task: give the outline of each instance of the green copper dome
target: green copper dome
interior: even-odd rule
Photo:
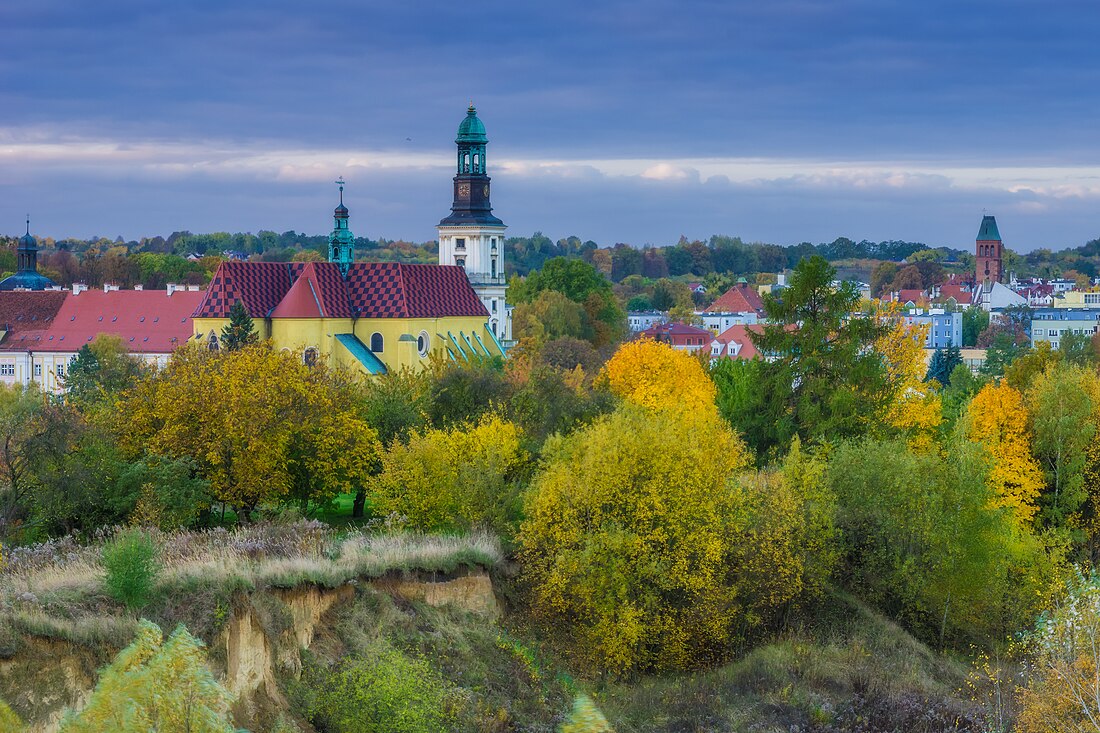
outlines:
[[[485,127],[477,115],[475,107],[471,104],[467,111],[467,115],[459,125],[456,143],[487,143],[487,137]]]

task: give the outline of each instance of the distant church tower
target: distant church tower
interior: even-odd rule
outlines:
[[[349,228],[349,210],[344,204],[342,198],[344,187],[344,182],[342,178],[335,182],[339,185],[340,201],[334,212],[334,228],[329,239],[329,261],[338,265],[341,274],[346,278],[351,265],[354,260],[353,246],[354,236]]]
[[[451,213],[437,225],[439,244],[439,264],[444,265],[457,265],[465,268],[468,279],[489,312],[489,327],[501,342],[511,341],[511,319],[505,300],[507,288],[504,267],[504,223],[492,214],[490,199],[490,179],[486,173],[486,146],[488,142],[484,125],[477,116],[475,107],[471,103],[457,133],[457,173],[453,180],[454,195]]]
[[[29,231],[30,219],[28,214],[26,234],[18,240],[16,247],[17,265],[16,273],[0,281],[0,291],[21,290],[43,290],[55,286],[54,282],[37,271],[37,256],[38,252],[37,241]]]
[[[996,222],[995,217],[990,215],[984,215],[976,241],[976,284],[1001,282],[1003,275],[1003,246]]]

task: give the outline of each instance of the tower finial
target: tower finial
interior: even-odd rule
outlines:
[[[29,212],[26,216],[26,232],[29,236],[29,227],[30,217]]]
[[[342,198],[342,194],[344,189],[345,181],[341,175],[335,182],[339,186],[340,198],[340,204],[343,204]]]

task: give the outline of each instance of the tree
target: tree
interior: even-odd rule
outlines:
[[[926,383],[934,380],[945,389],[950,386],[952,374],[956,367],[964,364],[959,346],[951,346],[946,348],[936,349],[929,364],[925,379]]]
[[[529,489],[520,539],[524,573],[532,588],[534,609],[547,621],[567,625],[584,659],[597,668],[616,674],[650,669],[667,670],[700,665],[725,657],[733,640],[772,621],[779,609],[802,593],[805,566],[800,544],[808,533],[800,522],[802,503],[786,483],[737,480],[748,459],[743,444],[713,413],[654,410],[628,405],[565,438],[548,441],[543,454],[544,469]]]
[[[373,508],[380,514],[397,513],[407,518],[411,527],[417,531],[468,530],[477,526],[484,526],[510,536],[518,516],[521,480],[527,473],[528,457],[521,445],[521,434],[517,426],[494,415],[489,415],[474,423],[412,433],[406,442],[393,443],[382,458],[382,469],[371,495]]]
[[[45,396],[35,386],[11,385],[0,385],[0,536],[10,532],[13,521],[26,510],[25,501],[32,487],[31,474],[34,465],[33,454],[35,439],[44,429],[40,416],[45,407]]]
[[[885,418],[887,424],[908,438],[915,450],[931,450],[936,432],[942,420],[942,406],[938,393],[924,381],[923,377],[926,372],[923,353],[923,347],[927,334],[928,325],[909,326],[892,310],[887,310],[884,319],[891,329],[876,341],[875,348],[883,357],[893,397],[887,408]]]
[[[582,305],[571,300],[562,293],[551,290],[543,290],[531,303],[520,303],[515,308],[513,318],[513,331],[517,339],[528,339],[537,344],[563,337],[590,339],[592,335],[591,326],[588,322],[587,313]]]
[[[301,502],[323,502],[364,482],[375,467],[379,448],[376,433],[356,412],[356,400],[344,387],[341,376],[323,365],[305,366],[301,353],[279,352],[263,343],[221,353],[192,348],[175,351],[167,368],[144,380],[128,395],[120,411],[129,421],[119,436],[121,444],[133,459],[146,453],[194,460],[215,498],[237,508],[247,521],[250,511],[263,502],[282,501],[289,496]]]
[[[962,325],[963,347],[976,347],[979,335],[989,326],[989,313],[981,308],[977,307],[971,307],[964,310],[962,314]]]
[[[1043,486],[1042,471],[1031,455],[1031,437],[1028,431],[1028,413],[1021,394],[1003,381],[999,383],[990,382],[983,386],[970,403],[961,429],[972,441],[982,444],[992,465],[988,481],[995,494],[991,506],[1007,508],[1011,511],[1017,525],[1022,528],[1030,525],[1038,510],[1037,501]]]
[[[155,730],[165,733],[232,733],[235,729],[229,718],[229,707],[233,697],[214,678],[207,665],[202,642],[194,637],[181,624],[165,642],[159,627],[146,619],[139,622],[137,637],[103,672],[85,707],[77,713],[67,712],[61,723],[61,733],[98,733],[109,730],[119,733],[144,733]]]
[[[132,387],[146,369],[140,360],[129,353],[120,337],[110,334],[100,334],[89,344],[83,345],[70,365],[63,380],[66,391],[66,399],[75,405],[84,408],[117,396],[126,389]]]
[[[891,287],[891,283],[897,275],[899,270],[897,263],[890,261],[884,261],[877,264],[872,271],[870,284],[871,288],[871,297],[876,298],[881,297],[886,289]]]
[[[431,425],[438,427],[444,427],[476,420],[482,415],[493,411],[507,400],[511,388],[505,377],[503,360],[496,358],[492,359],[476,358],[468,362],[450,362],[440,366],[431,384],[427,410]]]
[[[1034,452],[1045,472],[1047,489],[1042,499],[1044,520],[1052,527],[1066,527],[1087,497],[1084,481],[1086,451],[1093,440],[1097,427],[1093,420],[1094,411],[1100,406],[1100,381],[1094,371],[1073,365],[1062,365],[1048,369],[1038,376],[1026,394],[1027,411],[1034,436]]]
[[[1002,639],[1041,610],[1050,590],[1050,578],[1057,573],[1058,554],[1016,523],[1011,515],[1000,508],[987,480],[988,466],[981,450],[965,441],[954,441],[946,452],[914,452],[904,442],[866,439],[837,445],[828,463],[829,482],[838,503],[837,522],[844,545],[844,567],[841,574],[851,591],[902,621],[922,638],[944,644],[952,640],[985,644]]]
[[[649,339],[639,339],[622,345],[604,367],[603,374],[612,393],[631,403],[652,409],[714,412],[716,391],[714,385],[699,361],[686,352],[676,350],[666,344]]]
[[[790,279],[790,286],[777,294],[767,294],[763,297],[767,323],[761,333],[749,333],[756,348],[767,357],[761,372],[760,392],[768,403],[782,404],[784,419],[803,440],[810,442],[860,435],[882,423],[894,394],[883,359],[872,347],[889,329],[873,317],[855,314],[860,295],[850,281],[833,288],[836,272],[820,255],[799,262]],[[792,436],[786,435],[767,446],[768,450],[786,446]]]
[[[718,359],[711,366],[709,372],[717,391],[716,401],[720,414],[743,438],[756,457],[758,464],[763,465],[775,456],[768,455],[768,449],[781,445],[785,447],[791,436],[796,432],[785,402],[780,400],[770,400],[760,388],[766,366],[762,360]]]
[[[229,351],[234,351],[256,343],[258,339],[258,335],[254,330],[253,322],[247,310],[241,301],[237,299],[231,307],[229,313],[229,322],[223,329],[220,339],[222,347]]]

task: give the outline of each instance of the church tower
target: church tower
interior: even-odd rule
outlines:
[[[1003,275],[1003,246],[994,215],[984,215],[976,241],[976,284],[1001,282]]]
[[[349,228],[349,211],[343,202],[342,197],[344,186],[344,182],[342,178],[335,182],[339,185],[340,201],[334,212],[334,228],[329,239],[329,261],[338,265],[341,274],[346,278],[351,265],[354,260],[353,246],[354,236]]]
[[[37,240],[29,231],[30,219],[28,214],[26,234],[18,240],[16,247],[17,265],[16,273],[0,281],[0,291],[19,290],[44,290],[55,286],[54,282],[37,271],[37,257],[38,251]]]
[[[468,279],[489,313],[489,327],[498,340],[505,343],[511,341],[511,316],[505,301],[507,287],[504,268],[504,223],[492,214],[490,199],[490,179],[486,173],[486,154],[487,138],[485,128],[471,103],[457,133],[457,173],[453,180],[454,192],[451,213],[437,225],[439,244],[439,264],[444,265],[457,265],[465,268]]]

